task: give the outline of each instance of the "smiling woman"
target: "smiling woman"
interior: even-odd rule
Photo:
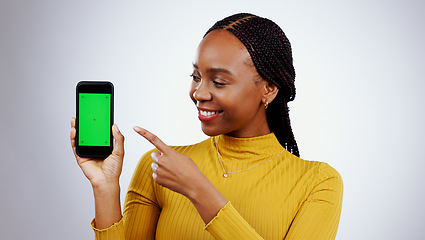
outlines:
[[[169,147],[153,134],[138,126],[133,129],[156,147],[141,158],[129,186],[122,215],[119,194],[119,178],[122,168],[124,139],[116,125],[112,128],[116,143],[113,153],[103,161],[76,157],[79,165],[92,184],[95,198],[96,213],[92,225],[98,239],[335,239],[340,216],[342,196],[342,181],[339,173],[325,163],[301,160],[290,124],[287,103],[295,98],[295,73],[292,63],[291,45],[283,32],[273,21],[250,14],[236,14],[216,23],[207,33],[199,45],[194,59],[190,97],[196,105],[203,132],[211,137],[203,142],[189,146]],[[71,142],[75,150],[75,119],[72,119]]]

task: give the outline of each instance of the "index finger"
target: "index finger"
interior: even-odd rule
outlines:
[[[167,145],[160,139],[155,135],[147,130],[136,126],[133,129],[142,136],[155,146],[157,149],[164,153],[166,153],[168,150],[169,152],[170,147]]]

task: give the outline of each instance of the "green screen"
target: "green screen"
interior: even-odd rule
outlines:
[[[111,94],[99,93],[79,93],[79,128],[78,139],[80,146],[110,146],[110,135],[111,127],[110,123],[111,99]]]

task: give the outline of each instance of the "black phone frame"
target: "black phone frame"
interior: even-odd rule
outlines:
[[[81,157],[88,158],[105,158],[109,156],[112,152],[113,148],[113,144],[112,127],[114,123],[114,86],[111,82],[107,81],[79,81],[76,87],[76,135],[75,140],[76,154]],[[79,121],[79,93],[111,93],[111,105],[110,124],[111,122],[110,131],[110,146],[82,146],[78,145]]]

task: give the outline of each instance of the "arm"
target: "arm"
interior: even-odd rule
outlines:
[[[185,196],[193,203],[204,222],[207,223],[212,220],[227,202],[225,198],[202,173],[196,164],[187,156],[176,151],[161,141],[158,137],[146,130],[139,127],[135,127],[134,130],[145,138],[155,146],[161,152],[153,152],[152,157],[153,162],[152,169],[155,175],[154,181],[159,184]]]
[[[335,239],[340,216],[342,200],[342,181],[340,175],[335,170],[325,163],[321,163],[316,169],[316,173],[312,185],[311,190],[304,202],[300,203],[300,207],[284,237],[285,240],[296,240],[313,239],[324,240]],[[243,218],[229,202],[219,213],[205,228],[208,231],[213,235],[215,239],[263,239]]]
[[[326,240],[331,239],[335,239],[339,222],[342,204],[342,197],[343,187],[341,177],[338,172],[325,163],[321,163],[318,169],[316,184],[307,199],[302,205],[294,219],[285,239],[287,240],[304,239],[322,239]]]
[[[171,190],[179,193],[187,197],[193,204],[201,217],[207,226],[204,228],[208,231],[217,239],[263,239],[255,231],[232,206],[225,198],[202,173],[195,163],[187,156],[179,153],[166,145],[156,136],[144,129],[136,127],[134,130],[144,137],[162,152],[152,152],[152,160],[156,163],[152,164],[152,169],[156,175],[154,178],[157,183]]]
[[[115,142],[114,148],[112,154],[105,159],[82,158],[77,155],[75,149],[75,137],[76,133],[75,124],[75,118],[72,118],[71,123],[71,131],[70,135],[71,145],[78,164],[87,178],[88,178],[92,185],[95,199],[95,221],[92,223],[99,229],[109,228],[108,227],[121,220],[121,215],[119,177],[121,173],[124,151],[124,137],[120,132],[116,125],[113,126],[112,131]]]
[[[92,225],[95,231],[95,235],[96,239],[108,240],[125,239],[129,240],[136,239],[155,239],[156,228],[161,210],[155,195],[154,184],[155,184],[150,176],[152,172],[150,165],[150,152],[147,152],[140,160],[134,172],[126,195],[126,199],[124,205],[122,219],[106,229],[101,229],[95,228],[93,222]]]

